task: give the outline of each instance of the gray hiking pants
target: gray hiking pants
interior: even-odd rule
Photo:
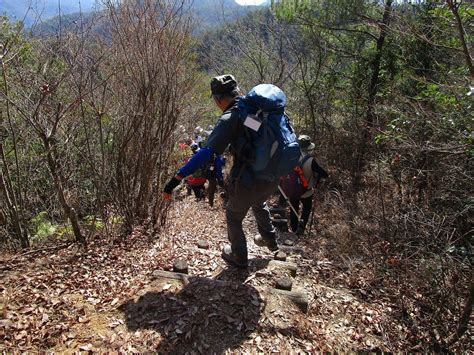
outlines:
[[[276,235],[275,230],[271,222],[269,210],[267,206],[266,201],[271,194],[277,190],[278,182],[272,183],[256,181],[252,189],[248,189],[237,182],[231,183],[228,189],[229,195],[229,200],[226,209],[226,213],[228,236],[233,252],[240,257],[247,259],[247,244],[244,232],[243,233],[242,222],[251,207],[255,216],[259,232],[262,237],[266,239],[275,239]]]

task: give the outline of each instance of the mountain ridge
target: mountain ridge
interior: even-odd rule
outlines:
[[[100,8],[95,0],[72,0],[61,2],[58,0],[37,0],[34,4],[29,0],[0,0],[0,15],[5,15],[12,21],[23,21],[25,27],[31,27],[32,25],[39,24],[50,21],[56,17],[60,12],[62,16],[75,14],[80,12],[87,13]],[[226,21],[228,16],[235,16],[239,17],[259,7],[268,6],[270,0],[266,0],[264,4],[260,5],[240,5],[234,0],[195,0],[191,6],[191,11],[201,20],[204,28],[212,27],[222,21]]]

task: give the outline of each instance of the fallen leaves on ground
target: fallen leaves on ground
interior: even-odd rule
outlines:
[[[408,337],[406,329],[394,319],[388,300],[371,301],[355,295],[342,282],[340,288],[324,283],[330,278],[350,281],[347,276],[321,251],[312,251],[310,259],[305,253],[290,256],[298,265],[298,272],[293,282],[296,287],[310,295],[310,311],[305,315],[287,300],[263,296],[262,289],[271,287],[284,270],[254,269],[247,274],[227,266],[220,257],[220,252],[227,239],[223,206],[209,207],[205,202],[186,197],[172,205],[167,228],[151,239],[139,228],[127,236],[109,236],[99,235],[92,238],[86,248],[73,244],[57,249],[39,251],[11,257],[0,266],[0,351],[61,351],[65,350],[143,352],[147,351],[184,352],[191,349],[202,353],[223,352],[227,350],[272,352],[301,351],[368,350],[394,350],[407,349],[403,341],[393,344],[386,335],[395,329],[401,332],[399,338]],[[151,274],[156,269],[171,270],[173,261],[178,258],[186,260],[189,266],[189,273],[196,277],[187,285],[168,283],[157,285]],[[250,216],[244,220],[244,229],[248,237],[250,257],[271,259],[270,253],[255,246],[250,238],[257,233],[254,218]],[[203,239],[209,242],[209,250],[197,249],[197,242]],[[212,279],[221,280],[217,284]]]

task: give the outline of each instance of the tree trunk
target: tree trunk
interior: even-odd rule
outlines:
[[[374,122],[376,117],[375,110],[376,97],[380,80],[380,67],[383,51],[383,47],[387,33],[387,30],[390,22],[391,8],[393,0],[387,0],[385,4],[383,17],[380,25],[380,34],[376,43],[376,51],[375,56],[371,63],[372,74],[368,89],[368,97],[366,113],[361,137],[356,152],[356,166],[355,175],[353,181],[353,185],[357,192],[360,187],[360,182],[365,165],[366,155],[373,133]]]
[[[456,24],[458,29],[459,34],[459,38],[461,42],[465,60],[470,74],[471,78],[474,79],[474,68],[467,44],[465,36],[465,32],[464,27],[461,20],[458,9],[458,5],[452,0],[446,0],[449,8],[453,14],[456,20]]]
[[[16,237],[20,242],[21,247],[25,248],[29,247],[29,242],[26,228],[23,228],[22,223],[24,219],[23,217],[21,199],[19,204],[13,185],[3,146],[3,138],[1,138],[3,117],[0,117],[0,157],[4,166],[0,171],[0,189],[5,197],[5,199],[10,217],[12,221]],[[2,61],[2,74],[5,90],[5,94],[8,98],[9,94],[7,78],[5,69],[5,65]],[[7,98],[6,103],[7,118],[10,119],[10,105]],[[18,168],[18,163],[16,147],[16,138],[13,137],[15,157],[16,157],[17,166]],[[21,187],[20,189],[20,196],[21,194]]]
[[[15,203],[14,192],[10,190],[3,173],[3,169],[0,169],[0,189],[5,197],[7,208],[14,227],[15,236],[20,242],[21,247],[25,248],[29,247],[29,241],[27,236],[26,231],[24,232],[21,225],[18,209]],[[3,156],[3,146],[0,142],[0,150]],[[13,194],[13,198],[11,197]]]
[[[54,183],[58,196],[61,205],[63,209],[65,215],[69,220],[71,224],[76,241],[84,245],[86,244],[85,238],[82,234],[80,228],[76,212],[74,208],[70,206],[67,200],[65,195],[63,183],[64,179],[61,174],[60,170],[57,165],[57,161],[54,155],[54,146],[49,138],[45,136],[43,138],[43,142],[45,147],[47,158],[48,166],[54,181]]]

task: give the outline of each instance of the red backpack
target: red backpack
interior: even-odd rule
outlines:
[[[282,189],[289,199],[292,200],[299,199],[303,193],[308,190],[308,182],[304,176],[303,165],[312,156],[306,155],[291,172],[284,176],[280,178],[280,185]]]

